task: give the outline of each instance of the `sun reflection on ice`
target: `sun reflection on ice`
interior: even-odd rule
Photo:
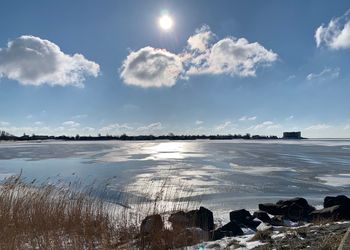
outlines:
[[[146,149],[147,153],[151,155],[145,159],[148,160],[160,160],[179,159],[184,159],[191,156],[198,156],[197,154],[191,153],[190,153],[193,146],[191,144],[184,142],[163,142],[156,145],[150,147]]]

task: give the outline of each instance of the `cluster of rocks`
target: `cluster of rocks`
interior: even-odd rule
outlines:
[[[303,198],[296,198],[288,200],[282,200],[275,203],[269,203],[259,204],[259,211],[254,213],[255,217],[266,223],[277,226],[280,225],[283,220],[289,220],[295,222],[299,222],[303,221],[310,222],[317,220],[328,220],[333,221],[346,220],[350,219],[350,199],[346,196],[340,195],[335,197],[331,196],[325,197],[323,206],[325,207],[323,209],[317,210],[312,206]],[[275,216],[272,218],[265,213]]]
[[[305,198],[297,198],[285,200],[281,200],[276,203],[267,203],[259,204],[259,210],[252,214],[248,211],[244,209],[237,210],[230,212],[230,222],[220,227],[215,228],[213,214],[209,209],[202,207],[196,210],[192,210],[188,212],[181,211],[171,214],[168,220],[171,223],[172,229],[165,229],[163,220],[161,215],[152,215],[145,218],[142,222],[140,230],[141,234],[141,238],[146,239],[148,237],[154,241],[154,236],[156,235],[164,240],[169,242],[173,241],[178,242],[186,242],[186,244],[195,244],[201,241],[217,240],[226,237],[244,235],[242,228],[248,228],[257,231],[261,223],[272,226],[285,226],[285,221],[302,222],[311,222],[317,220],[330,220],[334,221],[350,219],[350,199],[343,195],[333,197],[328,196],[324,200],[324,208],[319,210],[309,204]]]

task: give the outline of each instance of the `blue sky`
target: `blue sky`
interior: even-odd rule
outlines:
[[[301,130],[306,137],[350,137],[350,56],[350,5],[348,1],[149,1],[20,1],[2,1],[0,12],[0,128],[15,134],[92,134],[166,134],[170,132],[181,134],[208,134],[245,133],[281,136],[283,131]],[[172,18],[173,26],[168,30],[161,29],[158,19],[165,15]]]

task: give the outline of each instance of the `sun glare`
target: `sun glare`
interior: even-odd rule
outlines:
[[[173,25],[173,21],[171,17],[168,15],[164,15],[159,18],[159,26],[164,30],[169,30],[171,29]]]

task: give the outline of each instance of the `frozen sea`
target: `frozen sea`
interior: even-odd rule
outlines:
[[[217,212],[224,212],[239,208],[256,209],[259,202],[277,201],[278,199],[299,196],[305,197],[314,205],[322,204],[323,196],[341,194],[350,195],[350,140],[308,140],[259,140],[201,141],[167,141],[133,142],[115,141],[83,142],[32,142],[0,143],[0,178],[21,173],[28,181],[34,179],[52,182],[58,181],[71,182],[78,180],[85,184],[93,184],[100,188],[99,195],[105,199],[111,200],[120,198],[120,191],[133,202],[150,199],[165,186],[169,193],[168,199],[186,198],[197,201]]]

